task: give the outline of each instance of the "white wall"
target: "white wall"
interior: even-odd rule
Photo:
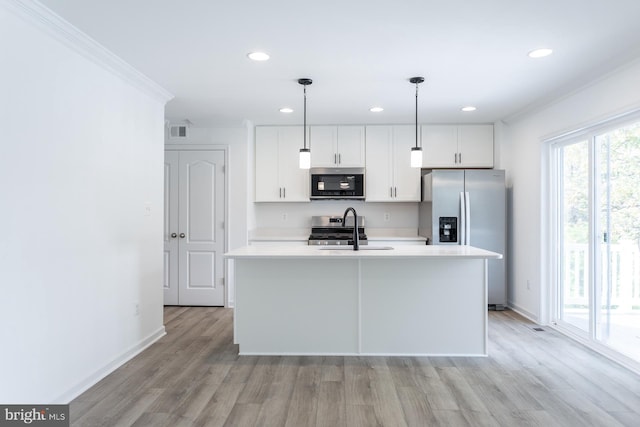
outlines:
[[[283,228],[304,229],[310,233],[311,221],[311,215],[342,215],[347,207],[351,206],[355,208],[359,216],[365,216],[365,225],[366,229],[375,228],[415,228],[417,235],[418,223],[418,202],[390,203],[376,203],[353,200],[328,200],[326,201],[314,201],[307,203],[255,203],[256,223],[256,228]],[[389,213],[389,221],[384,220],[384,213]]]
[[[165,99],[135,86],[120,73],[120,78],[99,61],[88,59],[67,37],[80,37],[70,29],[62,37],[45,24],[56,17],[36,16],[38,11],[18,12],[13,2],[0,2],[0,50],[3,64],[0,68],[0,118],[3,148],[0,157],[0,222],[3,230],[0,239],[0,319],[1,365],[0,403],[65,403],[164,333],[162,308],[163,122]],[[147,203],[152,213],[144,215]]]
[[[595,81],[582,89],[562,98],[540,110],[523,115],[508,122],[504,127],[504,137],[501,148],[502,167],[506,169],[510,200],[509,215],[511,221],[509,244],[510,248],[509,267],[509,304],[534,319],[545,323],[549,321],[548,296],[549,286],[546,233],[546,222],[549,214],[547,203],[548,192],[545,184],[548,174],[543,140],[594,124],[623,113],[640,107],[640,59]],[[528,290],[527,281],[531,284]]]

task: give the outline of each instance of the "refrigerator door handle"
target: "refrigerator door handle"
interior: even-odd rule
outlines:
[[[471,220],[470,205],[470,201],[469,192],[464,192],[465,202],[465,219],[466,217],[465,224],[465,235],[466,239],[464,244],[471,245],[471,225],[470,227]]]
[[[460,222],[459,226],[460,244],[465,246],[466,242],[466,228],[467,230],[466,224],[467,220],[466,213],[467,215],[465,200],[465,192],[460,192]]]

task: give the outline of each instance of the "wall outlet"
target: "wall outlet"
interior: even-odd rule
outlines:
[[[531,284],[530,280],[528,278],[526,282],[527,290],[530,290]]]
[[[144,216],[151,216],[152,207],[150,202],[145,202],[144,205]]]
[[[384,221],[390,221],[390,213],[384,213],[384,216],[383,214]]]
[[[135,316],[139,316],[140,312],[139,309],[139,305],[137,302],[135,305]]]

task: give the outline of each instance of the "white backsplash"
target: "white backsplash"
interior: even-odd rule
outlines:
[[[400,228],[404,229],[415,228],[417,234],[418,222],[418,209],[419,203],[415,202],[397,203],[379,203],[343,200],[328,200],[326,201],[314,201],[307,203],[255,203],[256,225],[257,229],[273,228],[310,229],[311,216],[322,215],[342,215],[347,207],[353,207],[357,212],[359,216],[365,216],[365,228],[383,228],[387,229]]]

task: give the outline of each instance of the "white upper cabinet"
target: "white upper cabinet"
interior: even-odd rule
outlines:
[[[458,150],[460,154],[459,161],[461,167],[493,168],[494,164],[494,129],[493,125],[466,125],[462,126],[458,126]]]
[[[372,202],[393,202],[420,201],[420,169],[410,167],[410,151],[415,144],[415,125],[407,125],[335,126],[311,126],[307,131],[307,145],[311,151],[311,167],[366,167],[366,179],[365,184],[366,200]],[[299,169],[299,151],[303,146],[303,126],[257,126],[255,144],[256,202],[309,202],[309,170]],[[493,168],[493,125],[422,125],[420,137],[423,150],[423,168]]]
[[[365,126],[311,126],[309,130],[310,134],[311,162],[312,167],[365,167]]]
[[[493,125],[422,125],[421,130],[421,136],[423,151],[423,168],[493,168],[494,140]]]
[[[256,130],[255,147],[255,166],[256,178],[255,202],[309,202],[309,170],[299,168],[299,151],[303,144],[303,126],[278,127],[274,126],[257,126]]]
[[[405,126],[366,126],[366,200],[373,202],[389,201],[394,202],[420,201],[420,169],[410,167],[410,155],[411,149],[415,144],[415,126],[409,125]]]
[[[457,140],[457,126],[435,125],[423,125],[421,128],[421,137],[423,152],[423,167],[427,168],[432,167],[438,168],[443,167],[457,167],[457,155],[458,151]]]

